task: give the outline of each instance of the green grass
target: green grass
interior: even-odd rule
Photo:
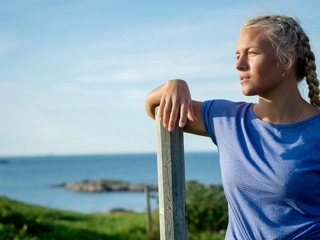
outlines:
[[[99,213],[93,214],[84,214],[68,211],[63,211],[27,204],[20,202],[11,200],[5,197],[0,197],[0,239],[7,240],[45,240],[50,239],[69,240],[97,240],[101,239],[116,240],[154,240],[159,239],[159,227],[158,212],[152,213],[152,231],[149,235],[146,233],[145,220],[146,218],[144,213],[128,212],[123,212],[108,214]],[[204,232],[187,234],[190,240],[196,239],[199,240],[215,240],[224,239],[223,234]]]
[[[139,240],[148,239],[145,228],[145,213],[122,212],[111,214],[82,214],[69,211],[63,211],[36,206],[11,200],[5,197],[0,197],[0,239],[28,239],[32,240],[43,239],[65,239],[67,240],[86,239],[99,240],[97,239],[124,240]],[[153,213],[153,219],[157,219],[156,213]]]

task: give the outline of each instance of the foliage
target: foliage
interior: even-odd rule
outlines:
[[[186,185],[186,196],[187,216],[188,230],[191,232],[199,232],[203,231],[214,232],[220,231],[223,232],[227,228],[228,220],[228,208],[226,199],[221,185],[207,186],[200,184],[196,182],[188,182]]]
[[[41,207],[35,206],[14,201],[4,197],[0,197],[0,239],[29,240],[54,240],[59,239],[64,240],[97,240],[101,239],[116,240],[155,240],[159,238],[159,230],[155,227],[148,238],[146,233],[145,222],[145,213],[121,212],[113,214],[83,214],[67,211],[62,211]],[[153,218],[158,220],[158,214],[153,212]]]
[[[188,240],[224,240],[225,238],[225,233],[224,231],[218,232],[203,231],[195,233],[189,231],[188,234]]]
[[[152,229],[150,233],[146,234],[145,213],[127,212],[121,212],[109,214],[100,213],[92,214],[84,214],[68,211],[64,211],[37,206],[23,203],[11,200],[5,197],[0,197],[0,240],[8,239],[19,240],[54,240],[58,239],[65,240],[105,240],[156,240],[160,239],[159,220],[158,211],[152,212]],[[188,183],[186,186],[187,218],[188,224],[188,240],[220,240],[224,239],[225,232],[227,221],[227,206],[222,187],[221,186],[207,187],[197,183]]]

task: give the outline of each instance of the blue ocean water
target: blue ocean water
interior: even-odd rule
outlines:
[[[69,210],[86,213],[95,212],[106,212],[111,209],[116,208],[122,208],[137,211],[145,211],[145,195],[141,192],[116,192],[94,193],[78,193],[62,188],[51,187],[53,185],[71,181],[78,181],[88,179],[95,180],[104,178],[125,181],[135,183],[140,183],[157,184],[157,158],[156,154],[118,154],[116,155],[95,155],[61,156],[21,157],[0,158],[9,162],[0,164],[0,195],[8,197],[12,199],[53,208]],[[214,152],[206,153],[185,153],[185,172],[186,180],[194,180],[203,183],[221,183],[220,165],[218,159],[218,153]],[[151,201],[151,208],[158,208],[155,197]]]

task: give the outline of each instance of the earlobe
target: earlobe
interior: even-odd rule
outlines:
[[[290,69],[292,66],[295,58],[295,54],[294,51],[289,51],[286,57],[285,58],[284,70],[286,71]]]
[[[289,70],[292,66],[292,59],[289,57],[286,62],[285,66],[285,70]]]
[[[291,66],[292,68],[292,60],[289,56],[288,58],[285,58],[285,62],[283,71],[282,78],[283,78],[287,71],[290,70]]]

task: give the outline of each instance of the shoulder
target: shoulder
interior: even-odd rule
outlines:
[[[227,114],[227,115],[231,114],[232,115],[243,111],[247,111],[253,104],[254,103],[240,102],[236,102],[228,100],[217,99],[215,100],[208,100],[203,102],[202,109],[202,113],[205,114],[211,113],[212,114],[219,115],[219,116]]]

